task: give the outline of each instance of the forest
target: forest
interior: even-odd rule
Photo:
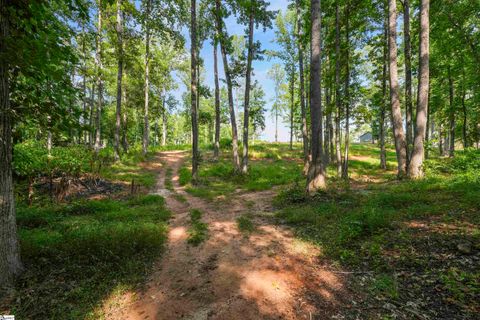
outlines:
[[[471,0],[0,0],[0,319],[97,319],[480,319],[480,1]]]

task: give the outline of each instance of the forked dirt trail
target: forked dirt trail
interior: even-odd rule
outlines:
[[[272,223],[271,210],[272,191],[239,194],[222,201],[208,202],[187,194],[178,183],[178,171],[187,153],[175,152],[159,153],[158,160],[166,167],[160,172],[156,193],[164,196],[174,217],[171,221],[167,249],[154,268],[144,291],[129,296],[116,311],[110,310],[107,319],[232,319],[321,319],[342,318],[351,297],[346,288],[344,275],[320,266],[318,249],[294,239],[290,230]],[[197,247],[187,244],[190,209],[200,209],[203,213],[202,221],[209,225],[209,239]],[[249,235],[242,234],[237,227],[236,218],[247,212],[252,213],[258,230]],[[171,168],[174,191],[165,189],[165,168]]]

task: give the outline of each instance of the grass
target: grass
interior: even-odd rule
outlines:
[[[237,191],[256,191],[267,190],[275,186],[288,184],[293,181],[302,179],[301,170],[302,166],[300,162],[296,161],[278,159],[274,160],[267,158],[251,161],[248,174],[244,175],[239,175],[234,172],[233,165],[230,158],[223,157],[218,162],[206,161],[202,163],[199,169],[199,183],[194,186],[191,183],[190,164],[186,163],[180,170],[179,175],[179,181],[181,185],[185,185],[188,192],[195,196],[210,200],[226,197]]]
[[[255,225],[252,219],[252,215],[250,214],[243,214],[237,218],[237,226],[239,230],[243,233],[248,235],[249,234],[255,231]]]
[[[174,191],[173,183],[172,181],[173,169],[169,167],[169,168],[166,169],[165,178],[165,185],[166,189],[170,191]]]
[[[316,244],[321,248],[323,254],[345,268],[371,272],[367,289],[371,296],[390,301],[398,300],[402,305],[415,299],[425,301],[424,308],[429,316],[435,318],[435,310],[453,318],[458,313],[473,316],[480,311],[478,296],[480,292],[480,281],[478,260],[472,260],[468,254],[464,254],[457,249],[458,243],[469,243],[472,247],[472,252],[479,250],[480,236],[480,201],[480,151],[459,152],[454,159],[435,159],[427,162],[426,167],[428,178],[418,181],[392,181],[389,172],[382,172],[375,168],[377,153],[368,151],[371,147],[352,146],[353,162],[349,165],[354,178],[367,174],[380,180],[359,189],[343,189],[334,187],[311,198],[305,196],[304,185],[294,184],[280,192],[274,203],[280,209],[277,215],[279,221],[294,226],[297,237]],[[425,296],[440,303],[425,300]]]
[[[198,246],[208,238],[208,224],[201,222],[202,212],[197,209],[192,209],[190,212],[190,227],[188,230],[188,237],[187,242],[194,246]]]
[[[135,184],[150,188],[154,186],[156,182],[156,177],[157,173],[140,165],[141,163],[152,159],[155,153],[153,149],[148,152],[147,155],[143,155],[142,149],[140,145],[135,145],[130,148],[128,153],[122,155],[121,160],[110,164],[101,168],[100,175],[104,178],[109,180],[129,182],[135,181]]]
[[[22,259],[26,271],[17,282],[16,291],[17,298],[6,307],[19,318],[66,319],[95,319],[102,318],[101,306],[104,299],[114,299],[115,295],[135,288],[144,281],[144,277],[152,262],[161,254],[167,231],[167,222],[170,217],[169,211],[165,207],[164,200],[161,196],[147,195],[119,201],[109,200],[76,202],[71,204],[42,207],[18,207],[17,214]]]

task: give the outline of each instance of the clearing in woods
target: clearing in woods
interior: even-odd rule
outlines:
[[[129,292],[113,304],[105,306],[105,314],[108,319],[263,319],[293,319],[330,318],[341,313],[339,305],[352,300],[352,294],[346,287],[346,274],[335,270],[318,260],[318,248],[294,238],[291,229],[273,224],[271,213],[271,201],[274,195],[273,190],[243,193],[238,192],[226,200],[211,202],[189,195],[179,183],[179,171],[187,156],[184,152],[173,151],[160,153],[155,161],[163,164],[166,168],[160,172],[155,193],[164,196],[173,216],[170,227],[166,251],[155,265],[144,289],[139,292]],[[189,243],[192,210],[202,213],[201,221],[208,226],[208,237],[198,247]],[[240,231],[236,221],[246,214],[252,217],[255,230]]]

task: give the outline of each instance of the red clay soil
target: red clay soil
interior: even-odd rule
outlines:
[[[174,216],[170,224],[169,238],[166,251],[155,265],[143,290],[126,294],[114,304],[105,305],[104,309],[107,319],[230,319],[342,319],[353,299],[346,285],[347,281],[345,274],[335,272],[322,266],[321,255],[317,248],[295,239],[291,231],[285,227],[274,224],[271,217],[273,191],[238,194],[226,200],[208,202],[190,195],[178,184],[178,171],[187,156],[181,152],[167,152],[157,155],[157,161],[165,164],[160,173],[155,193],[165,197],[168,206]],[[209,238],[196,248],[187,243],[187,230],[190,224],[189,213],[191,209],[200,209],[203,214],[202,221],[208,224]],[[258,230],[246,236],[238,230],[236,220],[241,214],[252,213]],[[173,171],[173,192],[165,189],[165,171],[169,166]],[[183,196],[187,201],[179,201],[178,195]]]

